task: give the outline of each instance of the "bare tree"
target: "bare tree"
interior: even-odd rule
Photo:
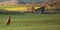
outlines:
[[[57,6],[57,8],[60,8],[60,0],[56,0]]]

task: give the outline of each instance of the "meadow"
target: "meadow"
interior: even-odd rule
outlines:
[[[0,15],[0,30],[60,30],[60,14],[28,14],[16,15],[7,15],[3,14],[5,15]],[[11,21],[10,25],[5,25],[6,20],[8,16],[11,16]]]

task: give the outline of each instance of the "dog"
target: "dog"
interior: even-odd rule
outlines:
[[[9,25],[11,21],[11,16],[8,16],[7,20],[6,21],[6,25]]]

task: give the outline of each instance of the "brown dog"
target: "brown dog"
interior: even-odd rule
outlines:
[[[11,16],[8,16],[6,23],[6,25],[9,25],[11,21]]]

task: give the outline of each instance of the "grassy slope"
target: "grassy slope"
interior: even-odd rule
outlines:
[[[5,9],[9,11],[27,11],[29,7],[30,9],[30,6],[29,6],[0,6],[0,9]],[[35,7],[35,9],[39,8],[40,7]]]
[[[0,30],[60,30],[60,14],[48,14],[50,15],[46,14],[26,14],[22,15],[9,15],[12,17],[11,22],[11,24],[7,26],[6,27],[5,23],[7,16],[10,16],[8,15],[0,15]]]

